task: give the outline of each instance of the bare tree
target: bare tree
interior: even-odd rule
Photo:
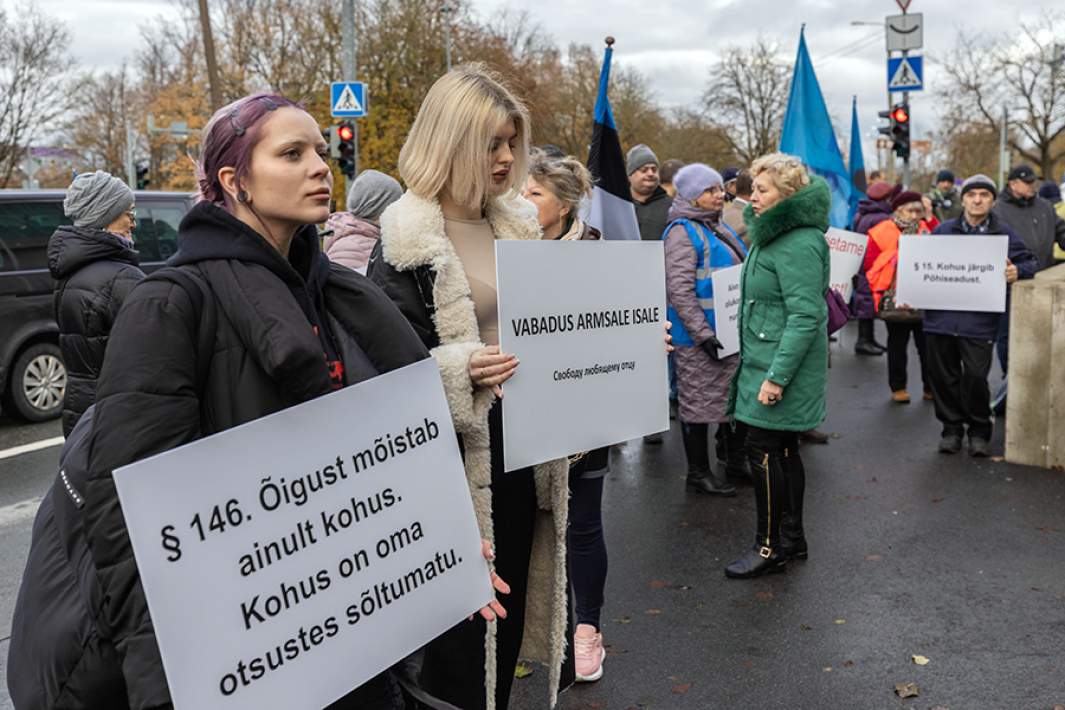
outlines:
[[[131,84],[126,66],[122,67],[114,72],[85,76],[79,80],[76,95],[77,110],[72,113],[69,123],[70,134],[75,144],[79,147],[91,164],[114,174],[125,177],[125,157],[127,138],[126,127],[137,113],[134,109]]]
[[[778,44],[759,36],[751,46],[733,46],[726,48],[723,55],[711,70],[703,97],[704,110],[709,120],[722,128],[734,151],[742,161],[749,163],[756,158],[777,148],[789,91],[789,66],[778,58]]]
[[[1065,158],[1065,77],[1065,13],[1045,13],[1038,23],[1021,25],[1014,37],[994,37],[959,33],[950,61],[940,64],[949,79],[940,96],[948,102],[948,116],[960,117],[983,132],[999,132],[1004,108],[1009,116],[1008,144],[1021,158],[1037,165],[1048,178],[1055,173],[1055,164]]]
[[[26,151],[42,129],[61,115],[66,107],[66,88],[64,78],[68,62],[63,48],[69,45],[70,37],[66,27],[54,18],[47,17],[32,3],[17,6],[11,17],[0,7],[0,187],[10,184]]]

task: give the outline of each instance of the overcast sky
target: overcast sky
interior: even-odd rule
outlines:
[[[656,98],[666,105],[685,105],[697,102],[720,47],[749,43],[760,33],[780,44],[782,56],[790,63],[794,58],[801,25],[806,22],[807,43],[828,105],[844,141],[849,137],[851,96],[858,96],[859,119],[866,144],[866,167],[876,164],[872,146],[876,135],[877,113],[886,106],[886,73],[883,29],[874,26],[851,26],[852,21],[879,21],[900,11],[893,0],[697,0],[691,3],[656,0],[539,0],[535,3],[517,0],[472,0],[477,13],[487,18],[504,9],[519,10],[527,7],[533,20],[564,49],[570,42],[587,43],[599,48],[606,34],[616,37],[615,62],[637,67],[649,78]],[[49,14],[66,21],[74,36],[70,50],[83,67],[114,68],[135,50],[139,36],[136,25],[158,15],[174,13],[170,0],[35,0]],[[1026,0],[1023,4],[1002,0],[913,0],[908,10],[925,14],[925,83],[932,88],[943,79],[934,60],[948,61],[957,31],[996,33],[1014,27],[1022,20],[1035,20],[1043,10],[1061,8],[1061,0]],[[915,135],[919,136],[938,125],[933,90],[911,95]],[[0,0],[7,10],[15,9],[15,0]]]

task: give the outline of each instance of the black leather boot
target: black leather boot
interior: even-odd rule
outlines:
[[[789,559],[804,560],[808,558],[808,548],[803,529],[803,511],[805,480],[804,466],[798,451],[785,448],[783,465],[787,486],[787,510],[781,518],[780,527],[780,552]]]
[[[886,348],[875,341],[874,332],[875,334],[873,319],[859,319],[858,336],[855,346],[855,353],[859,355],[874,356],[878,356],[882,355],[886,352]]]
[[[686,481],[686,485],[697,492],[706,494],[730,497],[736,495],[736,490],[721,476],[716,476],[710,466],[708,446],[708,424],[692,424],[682,423],[682,433],[688,464],[688,473]]]
[[[723,462],[727,480],[747,484],[751,484],[751,477],[745,448],[747,428],[746,424],[738,422],[719,424],[717,432],[719,441],[719,446],[724,449],[724,456],[719,455],[719,461]]]
[[[788,558],[780,552],[780,517],[786,512],[787,500],[787,483],[783,467],[783,452],[762,439],[767,436],[772,437],[777,433],[754,429],[760,434],[749,436],[747,447],[749,463],[755,492],[757,516],[756,541],[754,547],[724,569],[726,576],[732,578],[752,578],[763,574],[783,571]]]

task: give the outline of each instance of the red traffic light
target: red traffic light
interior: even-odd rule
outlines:
[[[341,141],[351,141],[354,136],[354,129],[349,125],[344,124],[338,127],[338,136]]]
[[[890,115],[891,119],[897,123],[904,124],[909,121],[909,116],[907,107],[903,105],[899,105],[893,109]]]

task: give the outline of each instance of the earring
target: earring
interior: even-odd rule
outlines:
[[[237,197],[237,201],[241,203],[248,203],[248,196],[246,192],[242,189],[238,191]]]

